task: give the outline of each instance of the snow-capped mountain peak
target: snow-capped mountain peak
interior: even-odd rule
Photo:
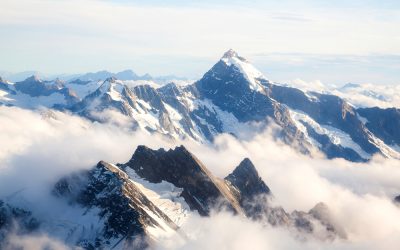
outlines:
[[[120,101],[122,92],[123,92],[124,86],[123,82],[118,80],[114,77],[109,77],[111,78],[107,78],[100,87],[100,91],[103,93],[107,93],[114,101]]]
[[[237,52],[232,49],[229,49],[229,50],[225,52],[222,58],[226,58],[239,57]]]
[[[239,56],[237,52],[231,49],[224,53],[224,54],[220,61],[223,61],[229,67],[233,65],[237,70],[239,70],[248,81],[249,82],[249,86],[252,90],[259,91],[263,91],[263,88],[264,89],[262,85],[259,81],[259,79],[262,79],[267,80],[261,72],[257,69],[247,60],[243,57]]]

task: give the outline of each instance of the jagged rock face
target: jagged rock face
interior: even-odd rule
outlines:
[[[266,119],[266,117],[273,117],[275,110],[272,100],[268,98],[262,93],[252,90],[244,76],[239,72],[233,64],[229,66],[221,60],[211,68],[212,69],[205,74],[202,79],[195,84],[202,98],[208,99],[223,110],[233,113],[238,120],[242,122],[255,121],[262,121]]]
[[[242,206],[246,206],[246,203],[251,203],[258,197],[262,195],[270,195],[270,189],[259,176],[257,171],[251,161],[247,158],[245,158],[234,171],[224,179],[237,190],[237,194],[239,201]]]
[[[376,107],[372,108],[361,108],[356,110],[362,117],[367,118],[366,127],[378,137],[384,141],[388,145],[396,145],[394,144],[400,145],[400,110],[395,108],[382,109]]]
[[[315,93],[317,92],[309,92],[312,96],[310,99],[303,91],[293,88],[275,85],[270,84],[270,96],[279,102],[288,105],[291,109],[303,111],[321,125],[328,125],[339,129],[349,134],[353,141],[360,145],[365,152],[372,154],[379,152],[379,149],[374,144],[370,143],[369,131],[365,127],[357,116],[356,110],[345,101],[337,96]],[[360,157],[354,156],[342,150],[328,151],[330,150],[324,150],[329,155],[333,157],[341,156],[350,160],[359,160]],[[317,141],[321,141],[317,136],[313,136]],[[331,143],[325,145],[325,147],[332,147]]]
[[[150,112],[158,114],[158,121],[161,127],[167,131],[171,134],[177,134],[179,133],[172,123],[172,121],[159,92],[155,89],[148,85],[143,85],[132,88],[135,96],[149,104],[151,108]]]
[[[129,208],[129,200],[122,194],[122,181],[115,176],[112,172],[106,170],[102,164],[98,164],[97,167],[88,173],[85,173],[88,179],[87,185],[77,193],[70,193],[70,190],[73,189],[73,185],[70,186],[70,179],[66,178],[57,183],[53,192],[59,196],[68,198],[72,204],[76,203],[88,209],[99,208],[99,218],[104,217],[104,225],[99,226],[104,229],[98,234],[94,240],[90,239],[82,239],[82,242],[85,242],[86,248],[95,248],[107,246],[112,239],[117,239],[117,242],[125,237],[129,240],[136,236],[144,235],[144,229],[139,220],[139,212]],[[72,242],[70,243],[80,245],[81,242]],[[70,199],[72,195],[75,199]]]
[[[182,146],[178,147],[173,150],[165,151],[164,149],[152,150],[144,146],[139,146],[132,157],[130,161],[120,167],[133,169],[139,176],[151,182],[156,183],[163,181],[169,182],[178,187],[183,189],[181,195],[185,200],[192,210],[197,210],[202,215],[209,215],[212,208],[216,208],[219,206],[227,207],[236,212],[241,212],[237,203],[226,190],[224,183],[214,177],[199,160]]]
[[[269,200],[273,198],[269,188],[261,178],[253,164],[248,158],[245,158],[234,170],[231,174],[224,178],[232,192],[239,202],[247,217],[257,221],[263,221],[275,226],[289,226],[291,218],[282,207],[269,205]]]
[[[145,101],[150,104],[150,106],[154,108],[156,110],[160,110],[165,112],[165,108],[163,104],[162,100],[157,90],[148,85],[142,85],[140,86],[136,86],[133,90],[133,91],[137,97]]]
[[[83,239],[75,244],[80,244],[85,243],[85,248],[113,247],[119,244],[123,244],[125,248],[133,247],[138,250],[148,246],[149,240],[147,237],[147,227],[162,227],[151,213],[162,219],[171,229],[175,230],[178,228],[175,223],[148,199],[133,182],[130,181],[128,175],[116,167],[105,162],[100,162],[96,167],[88,172],[85,172],[62,179],[56,184],[53,192],[56,196],[67,198],[71,204],[77,203],[87,209],[97,209],[99,218],[102,218],[103,224],[102,229],[95,238]]]
[[[273,198],[270,190],[261,178],[251,161],[246,158],[223,181],[215,177],[191,154],[182,146],[168,151],[162,149],[156,150],[152,150],[144,146],[139,146],[132,158],[128,163],[119,165],[123,170],[129,168],[134,170],[139,176],[151,182],[159,183],[164,180],[171,183],[178,187],[183,189],[181,194],[191,209],[198,211],[201,215],[206,216],[210,214],[210,210],[219,208],[222,200],[225,206],[229,206],[237,212],[244,215],[249,218],[276,226],[283,226],[289,228],[293,228],[300,232],[306,232],[312,234],[318,230],[321,235],[325,238],[333,238],[336,234],[339,235],[339,231],[329,217],[327,208],[321,204],[317,206],[308,213],[302,212],[287,213],[282,207],[275,205],[271,202]]]
[[[180,114],[182,118],[179,122],[185,132],[192,138],[197,138],[193,131],[200,130],[201,132],[206,138],[211,139],[212,137],[209,130],[205,126],[201,126],[200,120],[196,120],[196,116],[194,114],[196,111],[191,110],[190,106],[191,104],[190,100],[183,98],[187,94],[193,92],[189,89],[183,89],[179,87],[173,83],[171,83],[157,89],[160,96],[164,103],[168,104],[176,110]]]
[[[222,110],[231,113],[237,118],[239,122],[266,122],[269,117],[283,128],[279,137],[290,144],[295,143],[301,151],[307,153],[310,146],[304,139],[302,134],[295,125],[286,107],[277,102],[268,95],[270,82],[266,79],[257,71],[249,76],[245,74],[245,69],[240,69],[240,67],[250,67],[245,59],[238,56],[236,52],[228,51],[220,61],[216,64],[197,82],[194,85],[200,98],[211,100],[214,104]],[[229,61],[233,61],[239,62],[239,66]],[[250,68],[249,71],[255,71],[255,69]],[[225,131],[216,130],[220,133]]]

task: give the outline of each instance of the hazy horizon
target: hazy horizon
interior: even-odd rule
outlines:
[[[158,1],[126,1],[122,0],[106,1],[71,1],[24,0],[20,1],[1,1],[0,6],[3,12],[0,18],[0,34],[8,39],[0,40],[0,50],[3,59],[0,63],[0,70],[13,72],[38,71],[49,75],[82,73],[106,70],[114,72],[130,69],[140,75],[147,73],[151,75],[175,75],[198,80],[230,47],[248,59],[272,81],[287,82],[298,78],[307,81],[319,80],[329,84],[361,83],[400,84],[400,32],[398,28],[400,21],[400,3],[393,1],[382,1],[378,4],[374,1],[338,1],[334,3],[310,0],[298,1],[286,0],[279,3],[266,3],[262,1],[228,1],[204,1],[197,3],[190,1],[170,1],[166,3]]]

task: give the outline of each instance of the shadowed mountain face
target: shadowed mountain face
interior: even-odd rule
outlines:
[[[245,204],[246,202],[250,202],[258,196],[261,195],[270,195],[270,189],[259,176],[257,171],[255,167],[249,159],[245,158],[234,170],[231,174],[230,174],[224,179],[227,181],[237,190],[240,195],[239,200],[240,204]]]
[[[223,181],[219,180],[211,174],[207,168],[194,156],[182,146],[178,147],[174,150],[165,151],[162,149],[156,151],[140,145],[129,162],[120,166],[124,168],[131,168],[141,177],[151,182],[158,183],[162,181],[166,181],[183,190],[181,195],[192,210],[197,210],[202,215],[209,215],[212,208],[216,208],[217,204],[228,208],[235,212],[241,212],[241,209],[227,188]]]
[[[197,211],[200,215],[208,216],[212,210],[218,210],[225,208],[237,214],[259,221],[277,226],[292,227],[300,231],[305,231],[312,234],[314,231],[315,223],[325,225],[334,228],[327,216],[318,218],[311,213],[300,212],[289,214],[281,207],[272,204],[273,197],[269,188],[261,178],[252,162],[247,157],[223,180],[216,177],[194,156],[182,146],[171,150],[165,151],[164,149],[154,150],[148,148],[144,146],[139,146],[129,162],[118,166],[126,171],[129,169],[133,169],[137,175],[151,182],[159,183],[163,181],[166,181],[182,189],[181,195],[192,211],[193,210]],[[325,237],[334,238],[336,234],[336,231],[327,230]],[[345,237],[343,233],[340,237]]]
[[[365,124],[367,128],[377,136],[383,140],[387,145],[400,145],[400,110],[395,108],[382,109],[376,107],[372,108],[362,108],[357,110],[359,114],[367,120]]]
[[[209,100],[220,109],[233,115],[239,123],[254,122],[266,122],[269,118],[282,127],[281,138],[288,143],[296,143],[303,152],[307,152],[308,142],[305,141],[302,134],[295,125],[287,108],[268,96],[268,90],[266,87],[270,82],[248,62],[233,51],[227,51],[224,55],[198,82],[194,83],[195,93],[199,94],[197,98]]]
[[[242,73],[242,72],[237,69],[234,64],[228,65],[225,61],[221,60],[211,68],[195,85],[201,97],[211,100],[212,102],[223,110],[232,113],[240,122],[257,121],[263,121],[268,116],[273,117],[275,112],[277,103],[275,103],[270,98],[266,98],[265,93],[256,91],[250,88],[248,81]]]

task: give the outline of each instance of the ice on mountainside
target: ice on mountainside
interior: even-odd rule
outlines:
[[[221,59],[223,61],[229,66],[234,65],[246,78],[249,81],[250,85],[249,85],[252,90],[259,91],[263,91],[263,87],[259,82],[257,79],[262,78],[266,80],[267,80],[260,71],[259,71],[250,63],[244,58],[239,56],[234,50],[230,49],[225,53]]]

